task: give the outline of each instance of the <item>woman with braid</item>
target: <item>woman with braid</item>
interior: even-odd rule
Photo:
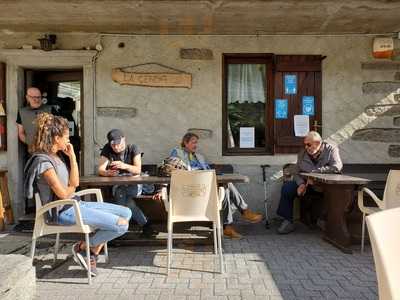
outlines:
[[[73,147],[69,140],[69,129],[67,119],[47,113],[41,113],[37,118],[37,131],[33,142],[30,146],[32,155],[25,167],[26,178],[24,184],[25,192],[28,198],[32,198],[34,193],[38,193],[43,204],[60,199],[75,198],[78,202],[84,224],[98,229],[90,238],[89,245],[82,241],[75,243],[72,248],[75,261],[87,270],[86,255],[86,247],[90,247],[91,255],[90,259],[92,276],[97,276],[96,261],[104,243],[124,234],[128,229],[131,212],[129,208],[108,203],[90,202],[80,201],[78,197],[74,197],[74,193],[79,184],[79,178],[78,167]],[[47,221],[65,225],[75,224],[75,211],[71,205],[66,205],[50,213]],[[63,152],[69,159],[68,167],[59,154]]]

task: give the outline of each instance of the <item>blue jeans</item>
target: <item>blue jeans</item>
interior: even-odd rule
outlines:
[[[90,246],[97,246],[114,239],[126,233],[128,229],[128,224],[124,225],[118,225],[118,220],[120,217],[129,221],[132,215],[130,209],[122,206],[109,203],[99,202],[91,202],[79,201],[79,203],[83,224],[91,226],[97,229],[94,235],[90,236]],[[59,214],[59,223],[63,225],[72,225],[76,223],[75,215],[75,211],[72,206]]]
[[[145,225],[148,221],[141,209],[137,206],[135,202],[132,198],[134,198],[142,194],[143,190],[150,189],[145,185],[137,184],[139,185],[119,185],[113,186],[112,192],[115,200],[117,204],[129,207],[132,213],[132,220],[134,220],[140,225]]]

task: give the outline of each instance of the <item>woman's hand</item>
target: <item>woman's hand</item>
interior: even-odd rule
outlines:
[[[69,142],[66,146],[66,147],[63,151],[64,154],[68,156],[68,158],[73,159],[75,158],[76,160],[75,151],[74,153],[73,145],[70,143]]]

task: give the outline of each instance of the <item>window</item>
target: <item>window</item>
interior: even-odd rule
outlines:
[[[302,147],[303,138],[294,136],[293,120],[295,115],[302,114],[303,96],[312,96],[314,100],[314,114],[310,116],[310,129],[321,131],[321,61],[324,57],[317,55],[284,55],[262,54],[223,54],[223,122],[222,126],[223,134],[223,155],[262,155],[278,153],[297,153]],[[274,109],[275,99],[287,99],[287,118],[274,119]],[[295,75],[297,83],[297,91],[293,94],[285,94],[284,79],[286,75]]]
[[[272,138],[273,128],[268,124],[271,123],[272,101],[272,55],[255,55],[251,57],[239,55],[224,55],[224,100],[223,104],[224,118],[223,134],[224,138],[224,155],[249,154],[259,154],[272,153]],[[246,129],[249,134],[246,139]]]

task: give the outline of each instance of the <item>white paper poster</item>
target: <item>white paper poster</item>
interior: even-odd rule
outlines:
[[[240,127],[240,148],[254,148],[255,146],[255,136],[254,138],[255,132],[254,127]]]
[[[310,130],[309,123],[309,116],[307,115],[294,115],[294,128],[295,136],[299,137],[303,137],[307,135],[307,134]]]

